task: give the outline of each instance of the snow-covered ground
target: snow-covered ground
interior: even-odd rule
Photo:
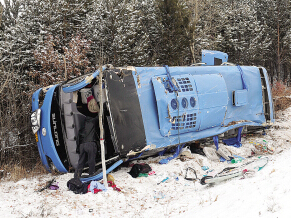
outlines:
[[[217,172],[232,164],[214,162],[201,155],[193,154],[194,159],[188,159],[183,162],[179,159],[174,159],[164,166],[157,163],[163,157],[148,158],[138,163],[148,163],[157,174],[146,177],[132,178],[128,173],[130,168],[124,167],[110,174],[115,178],[115,183],[123,192],[114,191],[111,187],[107,192],[91,193],[78,195],[68,190],[66,185],[68,180],[73,177],[73,174],[60,175],[56,179],[60,188],[56,190],[45,190],[41,192],[34,192],[52,178],[52,175],[48,175],[16,182],[0,182],[0,211],[1,217],[110,217],[212,217],[253,217],[271,217],[290,217],[291,211],[290,201],[291,197],[291,149],[290,143],[291,139],[291,107],[280,114],[273,128],[266,131],[267,135],[244,136],[242,140],[243,148],[227,147],[234,154],[246,157],[250,155],[250,151],[255,147],[249,142],[261,142],[265,139],[271,147],[275,147],[275,155],[268,154],[269,162],[263,169],[252,176],[244,179],[236,178],[213,185],[202,185],[198,182],[189,181],[184,179],[185,169],[190,166],[197,171],[197,175],[200,179],[207,172],[202,170],[201,166],[207,166]],[[171,178],[167,182],[156,184],[167,177]],[[245,162],[257,158],[246,158]],[[178,177],[178,181],[173,178]]]

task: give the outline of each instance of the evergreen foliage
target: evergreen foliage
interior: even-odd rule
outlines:
[[[185,33],[185,28],[188,26],[189,22],[190,11],[188,11],[186,5],[178,0],[158,0],[159,10],[160,19],[163,27],[161,37],[162,43],[161,41],[162,46],[160,55],[161,63],[171,65],[182,65],[189,64],[189,58],[188,41],[187,37]]]
[[[29,122],[31,103],[31,94],[40,87],[53,84],[94,70],[101,64],[112,64],[116,66],[136,66],[189,65],[200,62],[201,50],[205,49],[223,51],[229,54],[230,62],[246,65],[260,65],[266,67],[272,83],[283,81],[288,85],[290,84],[291,64],[291,2],[286,0],[176,0],[29,0],[3,0],[0,5],[0,146],[10,146],[14,144],[31,144],[32,139]]]
[[[43,47],[46,39],[49,35],[59,40],[54,46],[55,51],[62,56],[66,54],[64,48],[68,48],[73,37],[79,34],[90,43],[90,48],[86,53],[89,63],[88,67],[94,69],[97,65],[110,63],[116,66],[133,65],[138,66],[167,65],[187,65],[200,62],[201,49],[220,50],[228,53],[234,63],[261,65],[266,67],[272,79],[290,81],[290,59],[291,25],[290,16],[291,2],[286,0],[260,0],[256,1],[250,0],[235,1],[231,0],[143,0],[97,0],[4,0],[1,17],[0,36],[0,64],[5,68],[12,66],[24,80],[28,80],[28,72],[39,72],[44,70],[34,54],[41,48],[48,49]]]

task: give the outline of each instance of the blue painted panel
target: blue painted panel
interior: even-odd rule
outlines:
[[[167,76],[152,77],[152,82],[154,87],[158,110],[159,117],[160,131],[162,136],[173,135],[201,130],[217,126],[220,126],[224,118],[228,101],[227,91],[225,82],[222,76],[218,74],[192,75],[187,74],[172,76],[172,80],[174,80],[180,90],[176,93],[171,91],[168,87],[168,80]]]
[[[68,93],[76,91],[83,88],[89,84],[92,80],[92,79],[97,77],[99,74],[99,70],[96,71],[90,76],[85,77],[83,80],[73,85],[69,86],[63,85],[63,91],[66,93]],[[105,68],[106,67],[103,67],[103,71]]]
[[[202,66],[200,67],[196,66],[194,67],[170,67],[171,76],[175,78],[182,75],[190,75],[189,78],[193,78],[198,75],[210,75],[208,74],[222,77],[216,89],[221,91],[216,100],[215,91],[212,97],[213,102],[217,107],[210,108],[206,108],[210,101],[205,100],[202,110],[200,105],[201,103],[197,93],[197,102],[199,106],[197,110],[202,113],[197,117],[206,117],[202,123],[200,131],[181,132],[177,135],[172,129],[168,135],[164,128],[164,136],[160,131],[160,122],[159,107],[163,108],[163,113],[167,115],[163,119],[168,116],[166,107],[170,104],[170,98],[164,98],[168,101],[160,102],[157,101],[163,101],[162,95],[162,91],[157,91],[154,83],[151,78],[166,77],[165,69],[161,67],[155,67],[149,68],[137,67],[133,73],[141,106],[142,113],[146,134],[147,145],[155,145],[157,148],[200,139],[220,134],[231,129],[246,125],[261,126],[265,121],[262,103],[262,94],[260,76],[259,71],[257,67],[241,67],[244,73],[245,82],[249,90],[248,103],[245,107],[237,107],[232,104],[232,92],[236,90],[243,90],[241,76],[237,66]],[[178,101],[181,101],[186,93],[179,92]],[[204,90],[204,93],[208,93],[209,88],[205,88],[201,86],[200,90]],[[225,85],[219,84],[224,80]],[[163,86],[158,87],[162,90]],[[202,115],[203,108],[205,110]],[[220,125],[221,118],[222,121]]]
[[[172,78],[175,82],[179,90],[177,93],[173,92],[168,88],[167,84],[168,76],[162,77],[153,77],[152,82],[154,87],[156,99],[158,110],[160,129],[162,136],[171,135],[175,135],[181,133],[194,131],[198,129],[200,123],[200,119],[198,115],[199,109],[199,103],[196,91],[195,79],[191,75],[187,74],[185,75],[173,76]]]
[[[247,99],[247,95],[248,93],[246,89],[242,89],[244,90],[238,90],[234,91],[234,102],[235,106],[243,106],[247,104],[248,103]]]
[[[212,128],[217,126],[221,126],[225,115],[228,102],[228,98],[226,84],[224,79],[221,74],[205,74],[201,75],[194,75],[195,80],[197,89],[200,112],[199,116],[201,120],[199,131],[209,128]]]
[[[202,50],[202,62],[205,63],[207,64],[205,65],[215,65],[215,58],[220,59],[221,59],[222,63],[228,61],[228,55],[229,54],[218,51],[206,50]]]
[[[244,73],[244,79],[245,83],[248,88],[248,102],[247,106],[242,107],[238,107],[233,105],[232,98],[233,91],[239,90],[243,90],[243,86],[241,77],[240,73],[238,69],[236,70],[237,67],[227,67],[227,74],[225,75],[223,74],[227,85],[229,100],[230,98],[227,110],[228,110],[224,122],[224,126],[228,126],[230,123],[243,121],[250,120],[261,124],[265,122],[263,107],[262,96],[262,90],[260,74],[259,69],[256,67],[242,66],[241,68]]]
[[[38,138],[38,140],[37,144],[39,153],[43,164],[45,166],[46,170],[50,172],[50,168],[44,153],[43,146],[41,140],[41,127],[36,134],[37,134]],[[42,89],[41,88],[37,90],[37,91],[33,93],[32,98],[32,112],[39,108],[39,95]],[[41,115],[42,117],[42,114]]]
[[[197,75],[193,76],[196,84],[199,101],[199,108],[202,109],[216,107],[222,106],[226,106],[228,103],[228,98],[226,84],[224,78],[219,74],[206,74],[204,75]]]
[[[201,119],[201,122],[199,130],[200,131],[210,128],[219,127],[222,125],[224,117],[226,113],[226,106],[222,107],[215,107],[202,110],[201,111],[200,115]]]
[[[41,118],[41,126],[39,131],[39,135],[43,146],[44,153],[49,157],[50,157],[53,162],[53,163],[60,172],[67,172],[66,168],[63,165],[57,153],[54,142],[53,141],[51,129],[50,119],[51,115],[51,106],[53,94],[55,89],[58,85],[54,85],[47,91],[43,104],[41,108],[42,113]],[[44,128],[46,129],[46,133],[45,137],[42,133],[42,129]]]

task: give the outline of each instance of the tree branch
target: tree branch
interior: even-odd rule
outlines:
[[[1,94],[3,90],[9,81],[10,81],[11,77],[11,76],[8,75],[6,80],[2,86],[1,88],[0,86],[0,94]]]

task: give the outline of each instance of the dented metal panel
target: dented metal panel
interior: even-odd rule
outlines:
[[[228,103],[227,91],[225,82],[222,76],[218,74],[194,75],[185,74],[181,75],[173,76],[172,79],[177,85],[179,90],[176,92],[172,91],[168,86],[168,80],[167,76],[157,77],[152,77],[152,82],[154,87],[158,110],[160,129],[161,135],[165,136],[168,135],[174,135],[201,130],[221,125],[226,111],[226,107]]]
[[[172,79],[177,85],[178,89],[179,89],[177,93],[171,90],[168,85],[168,78],[166,75],[162,77],[153,77],[152,81],[155,92],[156,99],[158,110],[158,115],[161,135],[165,136],[168,135],[176,135],[180,132],[183,133],[197,130],[199,128],[200,120],[198,116],[199,109],[199,105],[198,98],[196,91],[196,85],[194,79],[188,75],[183,75],[173,76]]]
[[[227,109],[228,99],[227,90],[225,81],[221,74],[205,74],[203,75],[194,75],[195,82],[197,87],[198,99],[200,110],[199,116],[201,117],[201,123],[199,129],[199,131],[217,126],[220,126],[223,121]]]
[[[235,66],[210,66],[206,67],[202,66],[196,66],[192,67],[170,67],[171,76],[178,82],[178,78],[188,78],[192,86],[193,90],[186,92],[170,93],[166,86],[167,75],[164,67],[147,67],[149,68],[136,67],[136,71],[133,75],[136,85],[141,108],[146,137],[146,141],[148,145],[154,144],[157,148],[200,139],[220,134],[231,129],[246,125],[261,126],[266,122],[263,108],[262,89],[259,71],[257,67],[241,67],[244,73],[244,81],[248,87],[247,104],[238,107],[234,105],[232,100],[233,91],[239,90],[243,90],[241,75],[239,69]],[[196,120],[195,127],[188,128],[184,128],[189,114],[196,114]],[[195,107],[189,109],[189,103],[192,96],[195,100]],[[182,103],[183,98],[186,98],[188,102],[188,108],[183,108]],[[176,105],[180,105],[180,110],[174,109]],[[178,101],[173,103],[174,108],[171,106],[174,100]]]

